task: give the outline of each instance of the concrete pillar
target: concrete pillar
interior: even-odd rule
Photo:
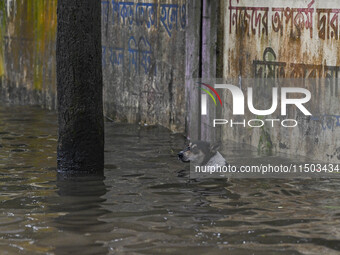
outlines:
[[[194,80],[194,78],[198,79],[201,75],[201,20],[202,6],[201,1],[187,1],[187,8],[188,11],[187,16],[186,41],[186,84],[187,114],[186,127],[188,135],[190,139],[195,140],[200,139],[201,127],[200,95],[201,93],[197,85]]]
[[[72,173],[91,173],[103,171],[104,159],[104,132],[102,90],[101,44],[101,1],[86,0],[78,1],[58,0],[58,12],[57,17],[58,21],[56,54],[57,60],[57,77],[58,111],[59,134],[58,149],[58,171]]]

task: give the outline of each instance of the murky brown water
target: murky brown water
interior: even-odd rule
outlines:
[[[135,126],[106,124],[106,163],[105,178],[82,178],[65,180],[56,174],[56,114],[32,107],[0,107],[0,174],[1,178],[0,193],[0,254],[196,254],[340,254],[340,180],[232,180],[230,184],[223,180],[188,180],[184,170],[188,167],[176,160],[176,152],[183,148],[184,139],[161,128],[140,128]]]

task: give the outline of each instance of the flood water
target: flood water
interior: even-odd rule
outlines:
[[[228,183],[224,180],[189,180],[186,174],[188,166],[178,161],[175,154],[184,146],[184,136],[169,133],[166,129],[106,123],[106,148],[105,177],[64,179],[56,174],[56,153],[57,131],[56,114],[34,107],[0,106],[0,250],[0,254],[193,254],[327,254],[340,254],[340,180],[277,180],[235,179]],[[235,156],[239,157],[243,150],[238,150]]]

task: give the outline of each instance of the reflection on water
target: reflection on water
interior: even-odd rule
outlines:
[[[8,107],[0,106],[0,203],[0,254],[187,254],[340,254],[340,199],[338,195],[340,188],[340,180],[232,180],[229,184],[224,180],[187,180],[188,166],[176,160],[176,152],[183,148],[183,137],[172,134],[161,128],[143,128],[127,125],[106,124],[106,162],[105,177],[64,178],[56,175],[56,114],[32,107]],[[242,151],[235,147],[235,157],[241,157]]]

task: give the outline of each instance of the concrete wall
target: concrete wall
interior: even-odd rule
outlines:
[[[176,131],[184,131],[185,124],[185,31],[187,24],[187,11],[186,0],[150,1],[136,1],[102,1],[102,36],[104,91],[104,108],[107,115],[118,121],[137,122],[149,124],[160,124]]]
[[[188,8],[185,0],[151,1],[106,1],[102,0],[102,40],[104,91],[104,106],[105,114],[116,121],[147,124],[160,124],[174,131],[185,131],[186,108],[185,99],[185,58],[187,18]],[[51,109],[56,109],[55,43],[56,39],[56,0],[43,1],[27,0],[8,0],[0,2],[0,19],[1,23],[0,38],[0,69],[1,83],[0,87],[1,99],[9,102],[23,104],[39,104]]]
[[[248,86],[244,78],[271,78],[274,83],[258,86],[257,98],[270,94],[271,88],[278,85],[279,78],[299,78],[303,80],[295,85],[291,82],[290,86],[304,86],[312,92],[312,100],[308,106],[314,117],[307,118],[294,109],[290,109],[288,117],[299,121],[298,128],[290,129],[278,127],[274,128],[267,127],[260,129],[224,128],[223,133],[224,138],[249,143],[262,149],[270,149],[291,154],[304,155],[326,161],[340,161],[340,106],[339,101],[340,91],[337,80],[340,69],[340,56],[339,45],[340,35],[339,22],[340,2],[333,0],[324,1],[318,0],[289,0],[285,1],[263,0],[230,0],[225,6],[224,63],[223,75],[226,80],[237,79],[236,84],[241,86],[245,93]],[[224,107],[225,114],[230,116],[230,103]],[[252,119],[258,117],[248,113],[245,118]],[[225,94],[225,101],[230,102],[231,98],[229,94]],[[282,117],[277,113],[273,117]],[[243,80],[239,81],[240,76]]]

